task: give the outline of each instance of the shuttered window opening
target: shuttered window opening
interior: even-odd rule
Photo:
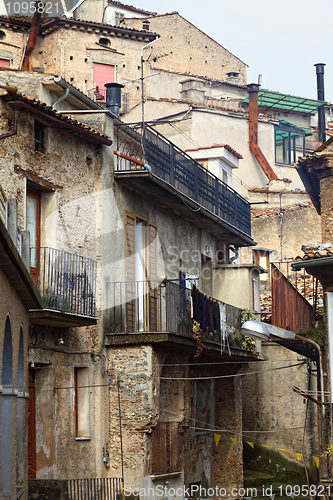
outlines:
[[[10,66],[10,60],[2,58],[0,58],[0,67],[2,67],[9,68]]]
[[[133,214],[126,213],[125,225],[126,241],[126,330],[130,332],[139,331],[156,331],[158,327],[158,291],[156,279],[157,279],[157,230],[156,226]]]
[[[151,473],[155,475],[176,472],[180,472],[182,469],[182,440],[183,430],[180,422],[159,422],[153,430],[152,437],[152,464]]]
[[[106,64],[94,63],[94,85],[96,93],[96,98],[99,99],[105,98],[105,93],[106,89],[104,85],[107,83],[111,83],[115,81],[115,66]]]

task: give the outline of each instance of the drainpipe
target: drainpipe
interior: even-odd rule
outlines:
[[[324,81],[324,69],[325,63],[318,63],[314,65],[316,67],[317,85],[317,99],[325,102]],[[326,141],[326,137],[325,128],[326,128],[325,121],[325,104],[318,109],[318,137],[319,141],[324,142]]]
[[[91,108],[97,110],[101,110],[101,108],[99,105],[83,94],[74,87],[60,77],[54,77],[53,80],[55,83],[61,86],[65,89],[69,89],[71,95],[78,98],[79,100]]]
[[[249,96],[249,141],[250,149],[269,181],[278,179],[276,174],[270,165],[268,161],[258,145],[258,94],[260,86],[261,85],[254,83],[247,85]]]
[[[39,2],[35,2],[35,12],[32,20],[31,27],[29,31],[28,39],[24,53],[22,65],[21,69],[24,70],[29,71],[30,67],[29,61],[29,57],[35,47],[40,23],[42,12],[38,12],[39,8]]]
[[[52,105],[52,109],[56,111],[56,108],[58,104],[65,100],[68,96],[70,92],[70,89],[68,88],[66,88],[64,94],[59,97]]]

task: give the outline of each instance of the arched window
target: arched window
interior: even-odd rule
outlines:
[[[0,496],[11,497],[12,466],[13,442],[13,358],[12,335],[10,317],[8,314],[6,321],[3,347],[2,364],[2,380],[3,390],[1,400],[1,434],[0,457],[1,464],[0,473]]]
[[[16,453],[16,482],[17,486],[23,486],[24,478],[24,421],[25,399],[24,368],[24,343],[23,328],[21,325],[20,331],[20,335],[18,357],[18,365],[17,384],[18,388],[17,411],[17,430]]]

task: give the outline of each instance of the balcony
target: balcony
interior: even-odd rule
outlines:
[[[43,310],[30,310],[30,319],[31,323],[50,326],[63,327],[86,326],[96,324],[96,280],[97,262],[68,252],[47,247],[30,248],[30,271],[43,301]]]
[[[181,344],[196,349],[201,342],[203,347],[213,351],[241,356],[252,355],[254,354],[242,348],[242,337],[240,333],[242,310],[230,305],[224,305],[223,332],[217,331],[198,331],[198,327],[191,317],[191,289],[182,286],[178,280],[165,280],[161,281],[143,281],[109,282],[107,288],[107,299],[110,307],[108,311],[109,315],[107,319],[108,331],[106,345],[117,345],[134,343],[164,342],[168,344]],[[201,339],[195,338],[193,335],[195,331]]]
[[[191,222],[202,229],[209,231],[219,239],[238,246],[254,245],[251,235],[251,215],[249,203],[234,190],[217,177],[204,168],[198,163],[157,132],[148,126],[143,129],[141,124],[136,124],[131,127],[122,124],[117,127],[117,161],[114,174],[116,179],[126,188],[136,192],[162,207]]]

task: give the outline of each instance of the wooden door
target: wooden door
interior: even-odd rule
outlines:
[[[105,99],[105,93],[106,89],[104,85],[107,83],[111,83],[115,81],[115,66],[106,64],[94,63],[94,83],[95,89],[98,94]]]
[[[41,216],[41,197],[40,192],[35,191],[31,190],[27,190],[26,209],[26,227],[30,234],[31,259],[30,268],[30,274],[35,282],[38,269],[39,252],[35,249],[40,247],[40,238]]]

